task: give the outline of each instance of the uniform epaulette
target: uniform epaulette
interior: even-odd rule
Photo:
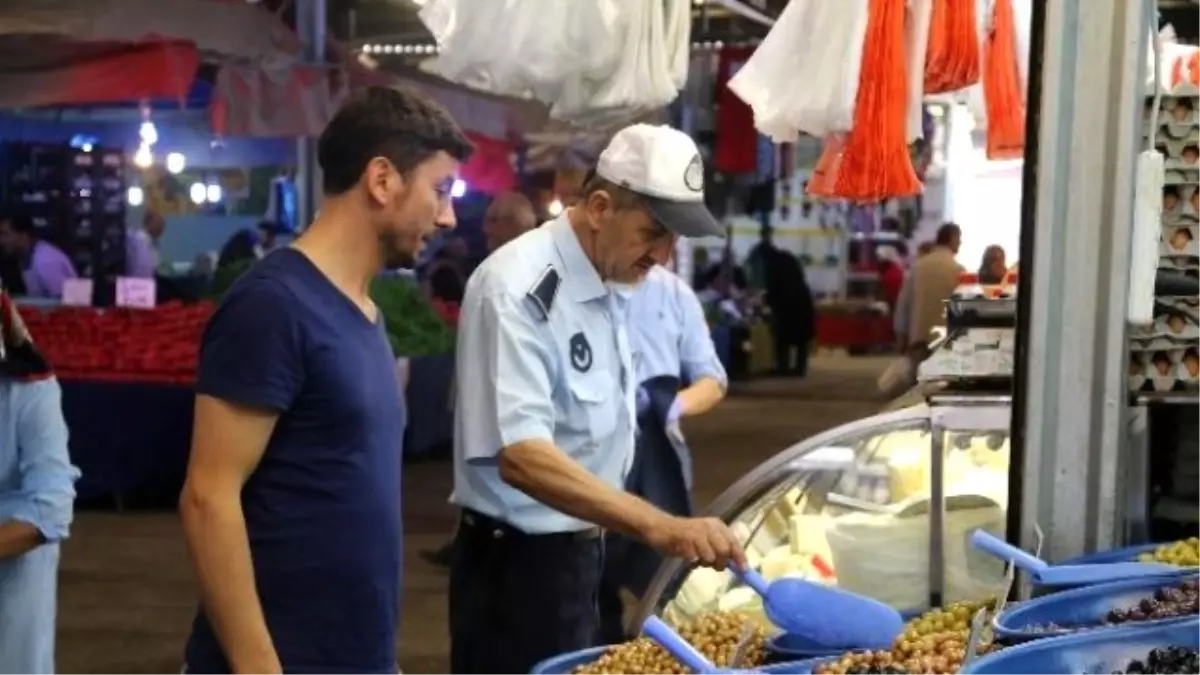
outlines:
[[[561,279],[556,269],[552,266],[548,266],[527,294],[542,315],[542,320],[545,321],[549,319],[550,312],[561,282]]]

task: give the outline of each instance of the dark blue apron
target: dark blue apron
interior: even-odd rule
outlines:
[[[626,483],[626,490],[645,499],[663,511],[680,516],[690,516],[693,512],[691,489],[692,476],[690,454],[677,429],[668,428],[667,415],[679,390],[680,379],[668,376],[660,376],[641,383],[649,395],[650,405],[639,418],[635,455]],[[640,597],[645,591],[662,562],[662,557],[644,544],[610,532],[605,541],[605,560],[600,602],[601,621],[605,642],[619,642],[625,639],[621,618],[620,589],[626,589]]]

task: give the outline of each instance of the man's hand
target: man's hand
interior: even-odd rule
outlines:
[[[646,537],[648,543],[662,554],[696,561],[703,565],[720,569],[733,565],[745,570],[747,564],[744,551],[728,526],[720,519],[708,517],[690,518],[670,517]]]

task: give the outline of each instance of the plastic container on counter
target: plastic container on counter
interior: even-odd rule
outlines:
[[[1009,644],[1078,633],[1109,632],[1131,625],[1148,626],[1195,621],[1196,615],[1135,622],[1128,624],[1103,625],[1103,620],[1110,610],[1129,608],[1148,598],[1153,598],[1155,591],[1165,587],[1176,587],[1185,580],[1197,580],[1197,575],[1141,578],[1088,586],[1060,592],[1011,606],[1000,613],[992,622],[998,640]],[[1062,629],[1046,629],[1048,624],[1060,625]]]
[[[602,646],[564,654],[544,660],[534,666],[531,670],[532,675],[570,675],[577,667],[585,665],[598,659],[613,646]],[[810,674],[814,665],[822,659],[811,659],[813,660],[780,662],[756,668],[752,671],[769,675]]]
[[[960,673],[995,674],[1019,673],[1031,675],[1072,673],[1077,674],[1092,674],[1125,672],[1131,660],[1144,661],[1152,649],[1173,646],[1180,646],[1195,650],[1200,648],[1200,621],[1194,618],[1188,621],[1164,625],[1140,626],[1082,633],[1032,642],[1008,648],[985,656],[965,665]]]

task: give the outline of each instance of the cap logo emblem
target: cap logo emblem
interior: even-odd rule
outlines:
[[[683,175],[683,180],[686,187],[694,192],[703,192],[703,168],[700,155],[697,153],[688,164]]]

